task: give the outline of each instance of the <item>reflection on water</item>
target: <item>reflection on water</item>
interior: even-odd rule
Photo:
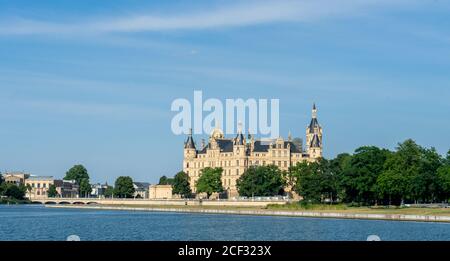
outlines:
[[[226,215],[149,212],[116,211],[102,210],[62,209],[46,208],[42,206],[23,205],[19,206],[3,205],[0,209],[0,240],[64,240],[71,235],[77,235],[83,240],[183,240],[278,240],[352,240],[365,241],[369,235],[377,235],[383,240],[450,240],[450,224],[442,223],[409,222],[387,221],[323,219],[311,218]]]

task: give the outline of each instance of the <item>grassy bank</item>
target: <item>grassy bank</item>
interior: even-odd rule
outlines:
[[[306,204],[292,203],[288,203],[284,205],[268,205],[267,209],[271,210],[294,211],[306,211],[330,213],[344,213],[367,214],[380,214],[393,215],[397,214],[412,215],[422,215],[445,216],[450,216],[450,208],[418,208],[408,207],[386,206],[358,207],[349,206],[344,204],[335,204],[331,205],[323,204]]]
[[[331,205],[323,204],[310,204],[288,203],[284,205],[279,205],[273,204],[266,207],[249,207],[227,206],[183,206],[161,205],[125,205],[127,204],[119,205],[101,205],[99,206],[114,207],[160,209],[171,209],[175,208],[180,209],[205,210],[228,210],[232,211],[247,210],[262,210],[281,211],[304,212],[336,213],[361,214],[374,214],[397,215],[397,214],[410,215],[439,216],[450,216],[450,208],[418,208],[398,207],[392,206],[386,207],[382,206],[376,207],[355,207],[342,204],[335,204]]]

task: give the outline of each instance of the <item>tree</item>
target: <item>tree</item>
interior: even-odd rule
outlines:
[[[197,181],[196,187],[198,193],[206,193],[208,199],[212,194],[213,193],[219,193],[223,191],[223,185],[222,187],[221,177],[223,170],[222,168],[214,168],[206,167],[201,171],[201,175]]]
[[[89,182],[89,179],[84,179],[86,178],[82,179],[79,185],[80,186],[79,191],[80,189],[80,196],[89,197],[92,191],[92,187]]]
[[[173,180],[173,188],[172,192],[174,195],[177,194],[184,198],[186,198],[191,197],[192,193],[190,186],[189,179],[188,175],[185,172],[181,171],[176,174]]]
[[[434,202],[438,200],[440,195],[443,194],[439,190],[440,188],[438,174],[438,169],[443,165],[444,161],[433,147],[430,149],[421,149],[421,157],[418,174],[414,178],[411,182],[416,196],[415,201],[419,200],[423,202]]]
[[[283,189],[285,184],[280,170],[277,166],[273,165],[267,166],[253,166],[248,168],[244,173],[237,181],[237,187],[239,195],[248,197],[259,196],[271,196],[280,195],[284,193]]]
[[[14,184],[6,184],[6,190],[4,191],[4,195],[10,198],[15,199],[21,200],[24,199],[26,191],[26,187],[24,185],[20,185],[18,186]]]
[[[76,184],[80,186],[79,191],[81,196],[85,195],[89,195],[91,192],[91,187],[89,184],[89,175],[87,169],[82,165],[75,165],[67,172],[66,173],[66,177],[65,175],[64,180],[75,180]]]
[[[121,176],[116,179],[114,191],[114,195],[115,195],[120,198],[132,198],[134,194],[135,190],[133,185],[133,181],[131,177],[127,176]]]
[[[172,178],[168,178],[168,177],[164,175],[164,176],[161,177],[158,184],[161,185],[173,185],[174,179]]]
[[[292,175],[296,181],[293,188],[296,193],[303,197],[304,200],[310,202],[322,202],[325,198],[330,199],[331,202],[337,199],[337,176],[332,170],[330,162],[322,158],[319,162],[310,162],[312,163],[304,162],[299,163],[290,169],[290,175]]]
[[[107,198],[112,198],[114,193],[114,188],[111,186],[107,186],[106,190],[105,188],[104,196]]]
[[[339,171],[340,188],[342,191],[342,200],[345,202],[355,202],[369,204],[374,204],[378,198],[376,184],[378,177],[384,169],[384,165],[390,151],[373,146],[364,146],[355,150],[354,155],[347,158],[349,161],[345,163]]]
[[[384,170],[377,179],[378,195],[389,200],[389,204],[399,204],[407,200],[412,200],[417,201],[423,193],[422,186],[425,186],[420,181],[421,170],[423,157],[423,153],[424,149],[418,145],[413,140],[409,139],[404,142],[399,144],[396,152],[389,156],[386,161],[384,166]]]
[[[49,188],[47,192],[48,197],[53,198],[58,196],[59,195],[56,189],[56,186],[53,184],[52,183],[49,187]]]
[[[447,154],[447,157],[442,166],[438,168],[437,173],[438,185],[439,183],[439,189],[440,199],[447,202],[450,198],[450,149]]]

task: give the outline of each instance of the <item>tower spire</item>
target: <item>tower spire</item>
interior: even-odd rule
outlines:
[[[317,104],[313,103],[312,114],[312,118],[317,118],[317,110],[316,105]]]
[[[192,136],[192,128],[189,129],[188,138],[185,143],[185,149],[195,149],[195,143]]]

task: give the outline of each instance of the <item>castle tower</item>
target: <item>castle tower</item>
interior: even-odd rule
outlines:
[[[192,160],[197,157],[197,151],[195,145],[195,143],[192,136],[192,130],[191,128],[187,139],[185,143],[184,144],[184,159],[183,170],[187,173],[189,172],[189,168],[192,167],[189,165]]]
[[[310,123],[306,130],[306,150],[312,159],[316,159],[322,157],[322,128],[319,124],[317,118],[317,109],[315,103],[313,105],[312,114],[312,118]]]

